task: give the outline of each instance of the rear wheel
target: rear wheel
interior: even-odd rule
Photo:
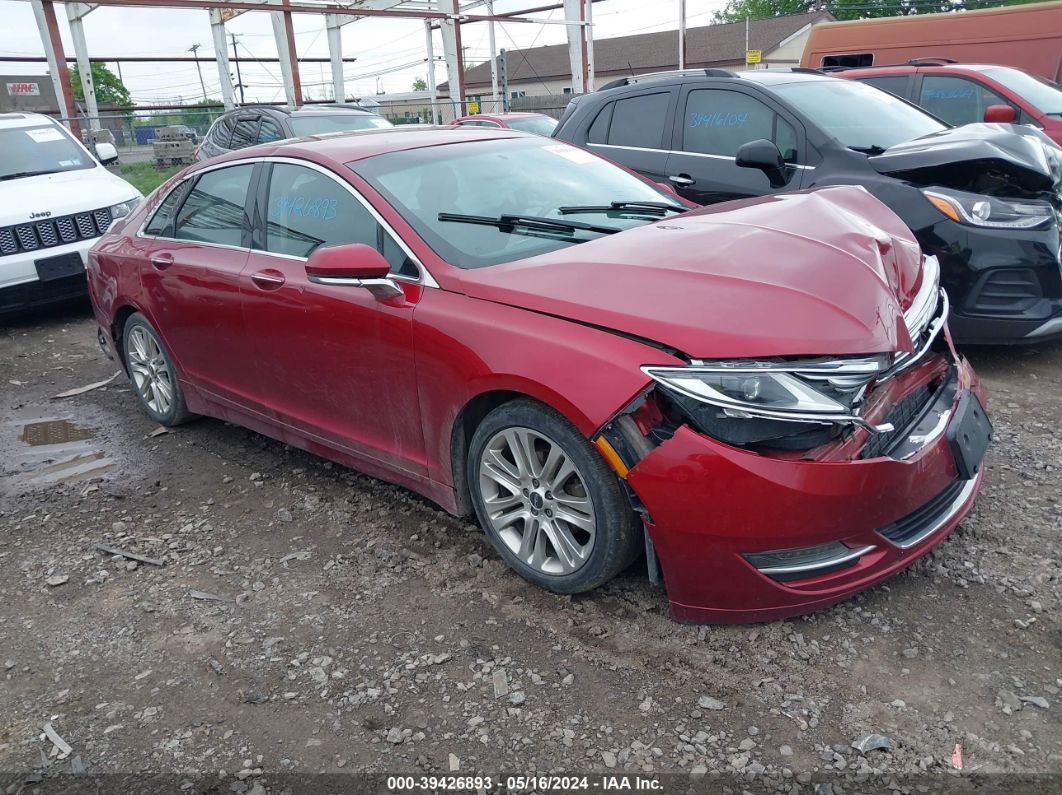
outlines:
[[[142,408],[152,419],[164,426],[171,427],[185,422],[194,416],[187,410],[177,374],[177,370],[154,328],[141,313],[133,313],[126,322],[123,332],[123,350],[131,381]]]
[[[606,582],[632,563],[642,548],[641,527],[615,475],[582,435],[558,413],[528,399],[502,405],[489,414],[477,429],[472,440],[468,462],[468,479],[479,521],[499,553],[523,577],[540,586],[559,593],[576,593],[590,590]]]

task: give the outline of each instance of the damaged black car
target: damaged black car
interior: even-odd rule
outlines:
[[[1035,127],[1004,124],[972,124],[953,128],[914,105],[877,88],[808,70],[731,72],[709,69],[622,78],[595,92],[572,100],[553,136],[588,147],[672,188],[687,199],[704,204],[835,184],[860,184],[892,209],[911,228],[926,253],[937,256],[952,306],[950,325],[956,341],[967,343],[1037,342],[1062,336],[1062,149]]]

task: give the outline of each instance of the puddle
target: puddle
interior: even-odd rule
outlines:
[[[115,466],[115,461],[102,451],[95,428],[70,416],[45,416],[25,411],[1,424],[0,430],[0,458],[5,464],[4,479],[6,488],[0,488],[0,492],[28,487],[35,487],[89,480],[100,476]]]
[[[24,426],[20,440],[34,446],[45,446],[85,440],[93,437],[96,433],[93,429],[79,427],[66,420],[50,420],[31,423]]]

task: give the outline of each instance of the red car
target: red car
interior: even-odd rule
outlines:
[[[426,129],[364,132],[255,147],[186,169],[115,226],[94,248],[87,271],[102,344],[124,366],[149,417],[167,426],[200,414],[223,418],[417,491],[456,515],[475,515],[502,558],[528,580],[562,594],[592,590],[645,555],[651,578],[663,577],[675,618],[691,621],[752,621],[794,615],[839,601],[907,565],[938,543],[968,511],[981,482],[980,464],[990,434],[975,374],[951,346],[936,260],[924,257],[896,216],[860,188],[836,187],[690,211],[672,193],[577,147],[522,133]]]
[[[831,70],[831,74],[860,81],[888,91],[917,104],[946,122],[957,126],[977,122],[1016,123],[1036,126],[1062,147],[1062,89],[1058,84],[1016,68],[996,65],[962,64],[928,59],[905,65]]]
[[[448,126],[497,128],[512,129],[549,137],[558,124],[558,120],[545,114],[526,112],[510,112],[506,113],[485,115],[479,114],[459,117],[450,122]]]

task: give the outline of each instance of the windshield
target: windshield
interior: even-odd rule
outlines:
[[[293,132],[296,137],[346,131],[385,128],[394,126],[384,118],[374,114],[355,112],[343,112],[332,115],[320,115],[290,116],[289,121]]]
[[[12,179],[17,177],[90,168],[95,167],[95,161],[67,135],[55,125],[45,124],[39,126],[6,128],[0,129],[0,179]]]
[[[1017,69],[999,67],[981,70],[985,76],[1001,84],[1025,100],[1042,113],[1057,115],[1062,114],[1062,88],[1056,83]]]
[[[835,138],[844,146],[859,150],[877,151],[886,149],[897,144],[947,129],[947,125],[930,115],[887,92],[858,82],[838,78],[796,82],[780,85],[775,88],[776,93],[825,132]]]
[[[562,230],[559,226],[571,221],[623,229],[657,220],[661,215],[635,209],[602,212],[599,208],[614,201],[679,203],[675,197],[587,151],[548,139],[510,138],[456,143],[385,154],[349,164],[350,168],[370,182],[396,209],[440,257],[460,268],[477,268],[527,258],[600,237],[602,233],[588,230]],[[534,229],[518,226],[499,226],[439,220],[439,213],[470,215],[493,218],[508,215],[555,219],[559,224],[557,229]],[[574,205],[586,212],[569,212]]]
[[[551,136],[552,132],[558,124],[557,120],[547,116],[534,116],[507,120],[508,127],[516,130],[535,134],[547,137]]]

